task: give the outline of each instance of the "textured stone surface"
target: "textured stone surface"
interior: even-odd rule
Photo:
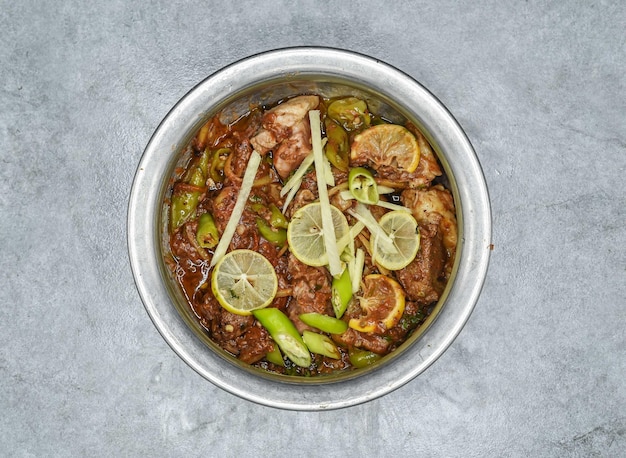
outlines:
[[[0,451],[9,456],[197,455],[222,456],[270,455],[308,449],[310,456],[412,456],[626,456],[626,184],[626,34],[626,9],[621,2],[501,2],[480,0],[462,7],[455,2],[272,2],[94,1],[37,2],[0,0],[0,345]],[[196,83],[225,64],[259,51],[294,45],[325,45],[351,49],[386,60],[421,81],[446,104],[465,128],[483,166],[492,197],[495,247],[483,293],[467,326],[445,355],[419,378],[379,400],[348,409],[317,413],[287,412],[259,406],[225,393],[197,375],[171,351],[150,322],[135,289],[127,257],[125,236],[126,208],[134,171],[150,135],[171,106]]]

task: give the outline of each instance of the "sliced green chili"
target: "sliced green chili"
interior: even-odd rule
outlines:
[[[341,276],[333,278],[331,288],[331,301],[336,318],[338,319],[342,317],[346,310],[352,297],[352,282],[350,278],[349,269],[345,268]]]
[[[280,210],[275,204],[270,204],[269,208],[271,213],[270,223],[272,227],[277,228],[288,229],[288,222],[286,218]]]
[[[195,186],[201,187],[205,185],[205,176],[201,168],[197,166],[190,169],[189,180],[186,182],[188,183]]]
[[[295,364],[302,367],[309,367],[311,364],[311,356],[309,351],[298,331],[295,326],[283,312],[276,308],[267,308],[263,309],[255,310],[252,313],[266,329],[270,334],[272,338],[278,345],[283,353]]]
[[[337,347],[328,336],[309,331],[303,331],[303,340],[311,352],[336,359],[340,359],[341,355]]]
[[[368,111],[366,102],[355,97],[348,97],[334,101],[328,106],[327,115],[331,118],[344,127],[346,130],[351,131],[363,128],[369,126],[371,119]]]
[[[195,156],[192,161],[181,181],[192,185],[201,187],[205,186],[208,172],[208,162],[210,154],[209,150],[207,149],[199,156]]]
[[[353,348],[349,352],[349,359],[352,365],[357,368],[363,368],[368,366],[374,363],[379,360],[381,356],[377,354],[370,351]]]
[[[250,204],[250,208],[256,213],[260,215],[261,215],[266,211],[266,207],[263,203],[252,200],[257,196],[253,196],[253,197],[248,200],[250,200],[254,202]]]
[[[203,248],[213,248],[219,243],[219,233],[213,217],[210,213],[205,213],[199,216],[196,238],[199,245]]]
[[[194,215],[203,189],[206,185],[207,169],[208,165],[209,151],[205,150],[201,156],[195,156],[186,172],[183,176],[180,182],[175,185],[173,194],[171,200],[170,213],[171,231],[175,230],[187,221]]]
[[[288,225],[288,222],[286,218],[278,208],[275,204],[270,204],[268,207],[261,202],[254,201],[250,205],[251,209],[260,216],[267,220],[269,217],[269,223],[272,227],[277,228],[282,228],[287,229]],[[253,200],[252,198],[249,200]]]
[[[277,365],[284,366],[285,364],[283,358],[282,353],[281,353],[278,345],[274,345],[274,349],[266,354],[266,359],[270,362]]]
[[[277,246],[283,246],[287,239],[287,233],[286,229],[280,228],[276,229],[269,225],[263,218],[257,217],[256,220],[257,227],[262,237],[271,243]]]
[[[350,170],[348,180],[350,192],[360,202],[372,205],[377,203],[379,199],[379,195],[376,182],[371,172],[367,169],[363,167],[357,167]]]
[[[325,154],[333,166],[342,171],[347,172],[349,167],[349,140],[347,132],[338,124],[330,118],[326,118],[325,123],[325,129],[327,141],[325,148]]]
[[[334,334],[343,334],[348,328],[348,323],[330,316],[318,313],[305,313],[299,315],[299,318],[306,324],[327,333]]]
[[[220,148],[220,149],[213,151],[210,166],[208,170],[208,175],[214,182],[218,183],[223,181],[224,174],[223,170],[227,159],[231,151],[229,148]]]
[[[195,213],[201,193],[199,190],[193,190],[183,190],[172,195],[170,208],[171,230],[174,231],[191,218],[191,216]]]

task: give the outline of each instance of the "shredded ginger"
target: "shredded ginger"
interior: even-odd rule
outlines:
[[[322,142],[319,110],[312,110],[308,113],[311,126],[311,136],[318,190],[321,207],[322,225],[323,236],[329,264],[329,270],[332,276],[336,276],[341,275],[343,268],[340,258],[331,212],[327,186],[327,170],[325,162],[325,158],[322,147]]]

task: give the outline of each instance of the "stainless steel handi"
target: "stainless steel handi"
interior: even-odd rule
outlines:
[[[463,328],[477,301],[487,272],[491,240],[491,216],[489,198],[482,171],[474,150],[463,130],[443,104],[418,82],[392,66],[370,57],[343,50],[314,47],[302,47],[276,50],[252,56],[221,69],[197,85],[175,105],[156,130],[145,150],[134,179],[128,210],[128,243],[131,266],[141,298],[152,321],[169,345],[185,362],[206,379],[230,393],[264,405],[293,410],[316,410],[340,408],[363,403],[395,390],[423,372],[447,349]],[[428,322],[382,364],[367,371],[324,378],[296,379],[261,373],[240,363],[212,344],[186,308],[180,292],[163,262],[163,200],[175,167],[182,162],[185,147],[198,129],[209,117],[226,108],[225,116],[235,118],[249,108],[249,103],[271,103],[290,95],[309,91],[329,96],[351,93],[366,98],[373,111],[387,116],[410,119],[423,131],[435,150],[445,170],[457,209],[459,239],[454,273],[444,294]]]

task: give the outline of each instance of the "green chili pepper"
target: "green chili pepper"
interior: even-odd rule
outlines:
[[[304,330],[303,335],[303,340],[311,352],[336,359],[340,359],[341,355],[337,347],[328,336]]]
[[[355,97],[348,97],[334,101],[328,106],[327,115],[331,118],[344,127],[346,130],[351,131],[363,128],[369,126],[371,118],[367,108],[366,102]]]
[[[338,277],[333,277],[331,288],[331,301],[335,315],[337,319],[341,318],[345,312],[352,297],[352,282],[349,273],[349,269],[345,268],[343,273]]]
[[[252,311],[252,313],[255,317],[266,329],[270,334],[272,338],[278,345],[283,353],[295,364],[302,367],[309,367],[311,364],[311,356],[309,351],[298,331],[295,326],[283,312],[276,308],[265,308]]]
[[[338,124],[330,118],[325,118],[325,129],[327,141],[325,148],[325,154],[333,166],[342,171],[347,172],[349,167],[349,140],[347,132]]]
[[[420,322],[423,321],[426,316],[423,309],[419,309],[416,314],[412,315],[404,313],[398,324],[402,327],[402,329],[406,331],[410,330],[415,329]]]
[[[267,223],[264,219],[260,218],[256,218],[257,227],[262,237],[271,243],[277,246],[283,246],[287,239],[287,233],[286,229],[278,228],[279,229],[274,228]]]
[[[279,349],[278,345],[274,345],[274,349],[266,354],[265,358],[270,362],[277,365],[283,366],[285,365],[282,354]]]
[[[357,368],[363,368],[368,366],[374,363],[379,360],[381,356],[377,354],[370,351],[363,350],[355,348],[351,348],[349,352],[349,359],[352,365]]]
[[[201,187],[205,186],[206,181],[205,176],[200,167],[196,166],[190,168],[189,171],[190,172],[188,180],[186,182],[195,186]]]
[[[250,204],[250,208],[256,213],[260,215],[261,215],[265,212],[266,208],[267,207],[263,204],[259,202],[252,202],[254,203]],[[252,200],[252,199],[253,198],[249,199]]]
[[[172,232],[191,218],[195,213],[201,193],[201,189],[195,188],[204,188],[206,184],[207,169],[208,165],[209,151],[205,150],[201,156],[194,157],[189,167],[178,184],[187,184],[192,186],[179,186],[183,189],[175,189],[171,199],[170,211],[171,225]]]
[[[348,323],[330,316],[318,313],[305,313],[299,315],[299,318],[306,324],[327,333],[334,334],[343,334],[348,328]]]
[[[270,204],[269,208],[271,213],[270,223],[272,227],[277,228],[288,229],[288,222],[286,218],[278,208],[275,204]]]
[[[221,148],[212,152],[212,158],[208,174],[213,181],[217,183],[223,181],[224,172],[223,171],[225,163],[227,159],[231,152],[230,148]]]
[[[171,221],[171,227],[172,231],[177,229],[188,220],[195,213],[201,193],[200,191],[185,191],[174,194],[171,199],[170,211]]]
[[[376,182],[371,172],[367,169],[363,167],[357,167],[350,170],[348,181],[350,190],[354,197],[360,202],[372,205],[377,203],[379,199],[379,195]]]
[[[208,173],[208,162],[210,154],[209,150],[207,149],[199,156],[195,156],[182,179],[183,183],[188,183],[200,187],[204,187],[206,184],[206,180]]]
[[[204,176],[207,177],[209,173],[209,159],[211,158],[211,154],[209,150],[205,149],[200,157],[198,161],[198,166],[202,171]]]
[[[210,213],[204,213],[199,217],[196,238],[199,245],[203,248],[213,248],[219,243],[219,233],[214,220]]]

